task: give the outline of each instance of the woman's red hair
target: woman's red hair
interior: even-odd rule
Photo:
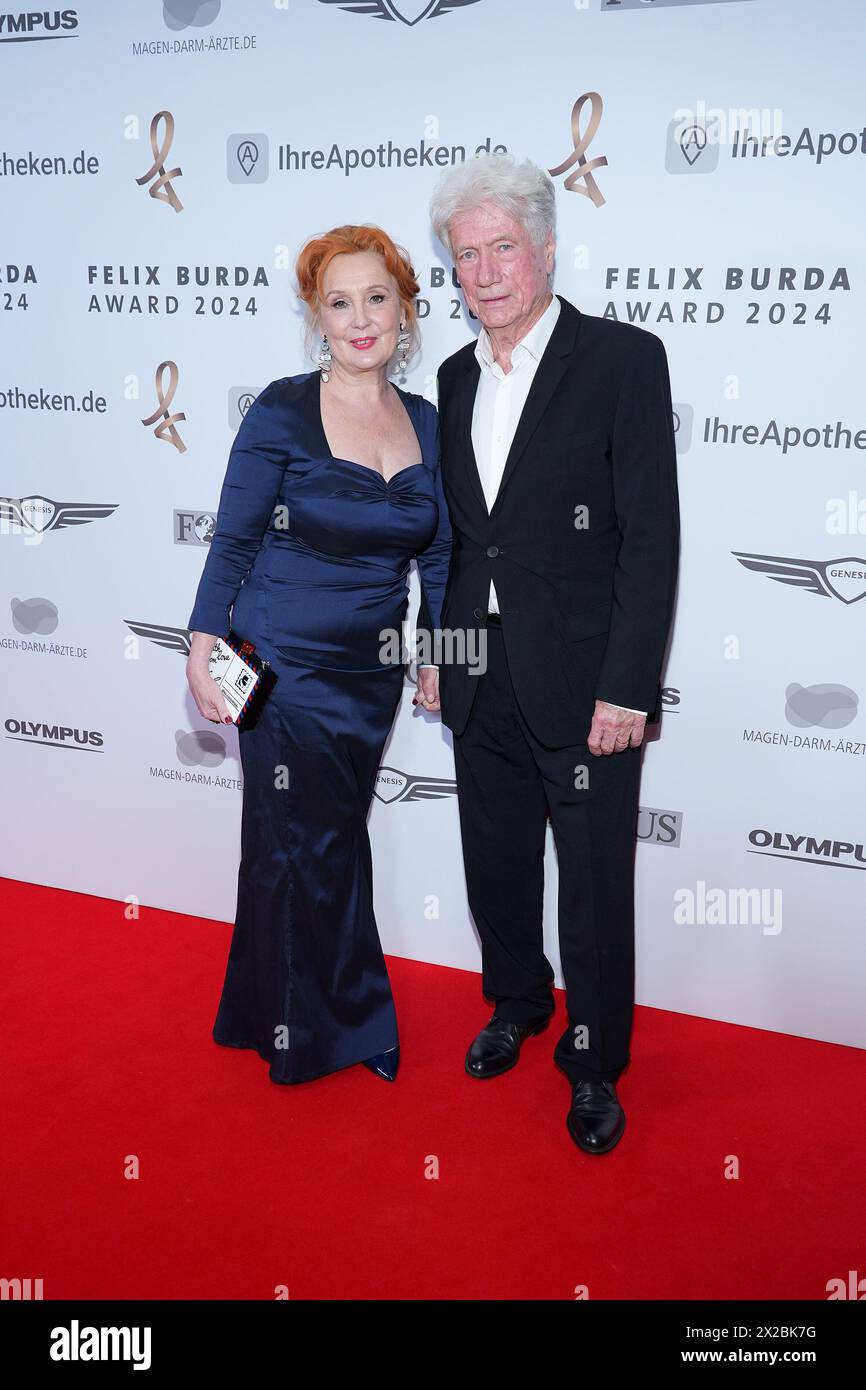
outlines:
[[[408,253],[377,226],[369,224],[359,225],[348,224],[333,229],[321,236],[310,239],[302,248],[296,262],[296,273],[299,295],[313,315],[317,313],[325,270],[334,256],[362,252],[373,252],[381,257],[387,270],[396,282],[399,295],[405,310],[407,328],[412,332],[416,323],[415,299],[420,289]]]

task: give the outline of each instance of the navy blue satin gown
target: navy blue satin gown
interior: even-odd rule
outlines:
[[[188,624],[190,630],[225,636],[230,626],[273,664],[276,679],[251,724],[238,730],[244,784],[236,922],[213,1037],[225,1046],[256,1049],[270,1064],[270,1079],[281,1084],[306,1081],[386,1051],[399,1043],[394,1005],[374,914],[371,857],[366,821],[378,765],[403,689],[403,666],[380,659],[385,630],[400,631],[406,613],[410,562],[416,557],[423,595],[418,627],[439,628],[452,537],[440,478],[438,415],[421,395],[398,392],[417,434],[423,459],[386,480],[365,465],[331,455],[322,425],[318,371],[275,380],[262,391],[243,418],[230,454],[215,529]]]

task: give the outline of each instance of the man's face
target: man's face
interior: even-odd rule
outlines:
[[[448,225],[456,272],[469,308],[487,329],[502,330],[518,328],[533,317],[549,294],[548,277],[553,268],[555,247],[552,232],[542,244],[532,242],[524,226],[491,202],[484,202],[470,212],[457,214]]]

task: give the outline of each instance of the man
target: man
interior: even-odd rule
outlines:
[[[442,664],[440,698],[436,670],[419,671],[420,693],[452,731],[469,903],[481,938],[484,994],[494,1002],[494,1015],[467,1050],[466,1071],[476,1079],[496,1077],[516,1064],[523,1041],[546,1028],[553,1012],[552,970],[542,948],[543,858],[547,818],[551,821],[559,867],[559,938],[569,1020],[553,1055],[573,1085],[567,1129],[585,1153],[608,1153],[621,1138],[626,1119],[614,1085],[628,1061],[634,994],[634,862],[641,747],[647,719],[658,719],[661,669],[674,599],[679,537],[675,450],[667,360],[661,339],[645,330],[583,313],[553,291],[555,197],[551,179],[531,163],[497,155],[480,157],[445,173],[430,205],[434,231],[451,253],[468,309],[482,322],[480,337],[445,360],[438,374],[443,483],[453,525],[454,546],[442,624],[448,630],[481,629],[486,641],[486,669],[479,675],[467,664]]]

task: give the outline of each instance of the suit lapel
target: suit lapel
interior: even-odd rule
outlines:
[[[472,421],[475,399],[481,368],[473,355],[469,368],[461,378],[458,389],[458,396],[455,402],[455,432],[462,468],[473,493],[486,515],[487,508],[472,440]]]
[[[560,301],[560,313],[548,343],[539,362],[508,454],[499,489],[490,516],[494,515],[501,503],[505,489],[544,414],[568,366],[568,359],[574,351],[580,312],[561,296],[557,296]]]

